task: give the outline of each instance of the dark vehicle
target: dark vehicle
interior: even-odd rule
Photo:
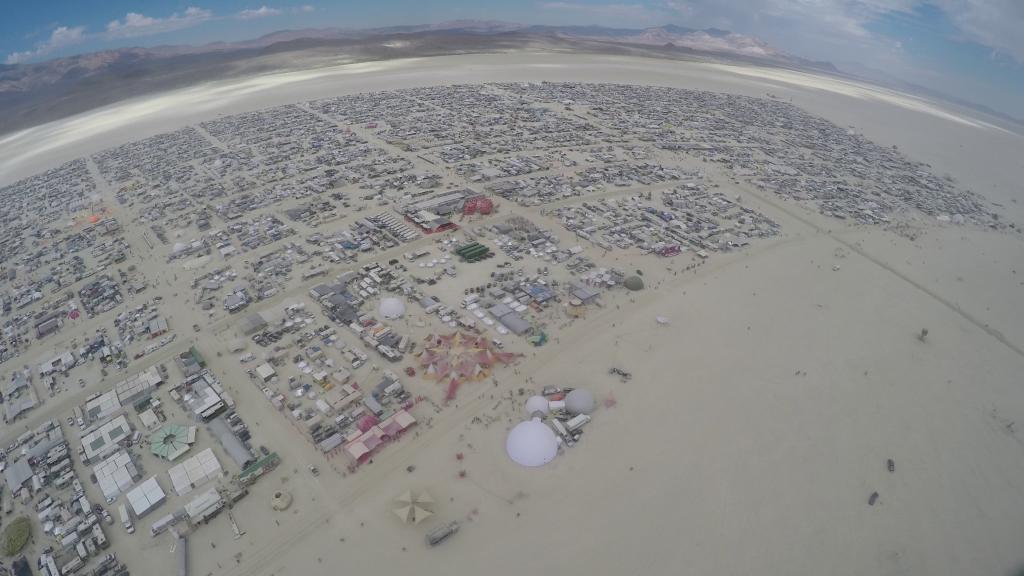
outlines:
[[[460,527],[459,523],[456,520],[449,523],[430,532],[426,535],[426,543],[431,546],[436,546],[440,544],[456,533]]]

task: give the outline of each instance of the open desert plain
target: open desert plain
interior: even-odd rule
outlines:
[[[3,377],[7,482],[2,499],[34,522],[30,550],[65,565],[76,556],[30,484],[64,482],[49,494],[83,494],[113,515],[102,527],[110,549],[131,573],[242,576],[363,574],[651,574],[1018,575],[1024,568],[1024,136],[995,118],[852,80],[784,68],[537,50],[357,62],[213,81],[135,98],[0,137],[4,312]],[[60,470],[65,442],[71,476]]]

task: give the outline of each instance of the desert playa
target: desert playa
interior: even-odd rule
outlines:
[[[135,299],[160,298],[159,310],[177,336],[108,376],[90,365],[87,388],[73,384],[2,431],[3,446],[50,417],[63,421],[84,398],[152,365],[166,362],[176,383],[175,357],[198,349],[256,439],[281,456],[281,464],[250,487],[245,500],[188,536],[188,573],[201,575],[376,574],[851,574],[1015,574],[1024,569],[1024,436],[1024,246],[1021,235],[1024,137],[997,122],[936,102],[844,80],[779,69],[525,51],[351,64],[214,83],[141,98],[0,138],[0,185],[85,156],[107,212],[123,224],[135,270],[152,286]],[[394,208],[366,202],[366,214],[288,219],[280,206],[305,208],[305,200],[247,206],[240,222],[274,239],[241,253],[191,254],[195,225],[175,225],[173,209],[162,215],[167,242],[160,242],[143,211],[114,200],[127,184],[115,181],[119,159],[102,151],[188,126],[224,153],[260,137],[232,116],[290,104],[347,144],[346,153],[366,153],[363,142],[383,149],[391,134],[352,111],[362,100],[330,104],[334,97],[403,89],[413,115],[445,103],[432,86],[493,84],[464,94],[504,111],[529,98],[538,117],[576,127],[593,122],[613,136],[613,107],[588,105],[583,87],[576,101],[518,84],[544,82],[646,86],[756,97],[818,117],[922,166],[987,207],[977,217],[953,218],[897,208],[889,215],[828,217],[829,197],[796,198],[756,183],[755,171],[629,140],[608,155],[653,148],[644,158],[629,160],[631,184],[547,199],[545,190],[579,183],[575,155],[514,178],[492,177],[488,167],[446,166],[429,146],[374,156],[381,165],[438,174],[446,193],[469,186],[497,201],[497,212],[452,219],[459,231],[428,234],[342,262],[310,267],[297,247],[278,254],[279,233],[314,256],[305,239]],[[604,268],[642,276],[643,290],[602,289],[597,305],[559,304],[522,313],[545,327],[545,342],[482,330],[516,360],[462,386],[449,402],[419,355],[391,365],[373,350],[366,366],[351,369],[366,394],[390,368],[419,401],[409,410],[418,422],[400,439],[354,467],[343,453],[327,457],[290,416],[261,391],[242,352],[264,353],[241,325],[248,313],[259,312],[270,324],[314,318],[311,328],[329,324],[346,337],[344,302],[332,309],[309,291],[349,270],[364,279],[363,265],[397,260],[417,275],[419,262],[446,257],[442,237],[479,241],[498,252],[490,261],[458,263],[457,274],[418,289],[457,309],[468,287],[492,282],[506,234],[487,227],[511,221],[537,227],[548,243]],[[617,217],[642,205],[664,210],[662,199],[740,207],[750,242],[708,255],[691,248],[665,258],[636,243],[603,247],[577,220],[590,203]],[[528,418],[524,403],[545,386],[587,389],[597,401],[583,437],[540,468],[519,467],[505,452],[509,429]],[[288,278],[236,314],[204,307],[196,295],[220,266],[227,290],[270,254],[316,276]],[[174,574],[176,542],[166,533],[150,538],[149,525],[173,506],[166,504],[131,536],[112,526],[112,548],[134,574]],[[402,311],[391,313],[371,291],[365,307],[417,343],[451,330],[409,296]],[[70,322],[61,330],[0,367],[5,382],[17,365],[38,363],[95,332],[88,324]],[[423,543],[426,533],[453,520],[460,530],[436,548]],[[211,444],[227,468],[227,453],[201,425],[195,453]],[[160,391],[170,422],[182,423],[191,415]],[[293,355],[308,352],[304,344],[288,350],[277,387],[285,389]],[[551,263],[559,287],[584,278]],[[242,238],[226,218],[213,222],[235,246]],[[603,154],[605,147],[572,141],[572,154]],[[413,522],[403,504],[432,513],[423,523]],[[524,251],[527,277],[543,266]],[[146,453],[147,478],[163,463]],[[607,88],[610,102],[632,89]],[[273,509],[281,492],[291,498],[281,511]],[[226,200],[204,199],[218,215]],[[525,181],[518,189],[488,181]],[[273,277],[269,266],[250,287]],[[350,187],[353,205],[365,193]],[[430,249],[424,260],[404,255]]]

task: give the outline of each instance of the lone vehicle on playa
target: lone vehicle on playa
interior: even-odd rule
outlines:
[[[459,530],[460,526],[456,520],[431,531],[426,536],[426,541],[429,546],[437,546],[453,535]]]

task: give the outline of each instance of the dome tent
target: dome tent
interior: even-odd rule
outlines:
[[[506,441],[506,449],[509,456],[516,463],[526,467],[539,467],[553,460],[557,453],[559,441],[552,429],[541,422],[538,417],[530,420],[519,423],[510,431]]]
[[[631,276],[626,278],[624,282],[624,286],[628,289],[632,291],[636,291],[644,289],[644,283],[642,279],[638,276]]]
[[[544,396],[534,395],[529,398],[526,402],[526,411],[528,416],[532,417],[535,413],[539,412],[546,415],[549,411],[549,402]]]
[[[405,311],[405,304],[400,299],[392,297],[383,298],[379,307],[379,314],[387,319],[396,319],[402,317]]]
[[[590,414],[594,409],[596,404],[593,394],[587,390],[583,389],[575,389],[568,393],[565,399],[565,404],[566,410],[572,414]]]

